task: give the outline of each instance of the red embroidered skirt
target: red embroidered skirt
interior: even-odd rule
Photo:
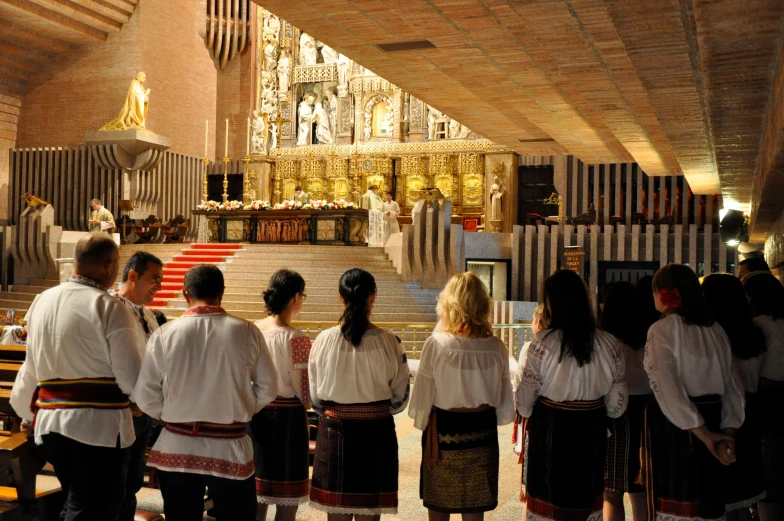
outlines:
[[[398,447],[394,421],[389,411],[389,401],[362,404],[326,406],[320,420],[311,484],[310,499],[312,507],[325,512],[366,515],[397,513],[398,499]]]
[[[607,447],[604,482],[605,490],[619,492],[641,493],[645,491],[644,486],[635,483],[640,471],[640,450],[645,408],[652,399],[652,395],[630,395],[626,412],[620,418],[608,418],[608,428],[610,435],[607,439]]]
[[[494,510],[498,504],[499,457],[497,422],[495,408],[485,406],[475,410],[445,410],[434,407],[434,416],[422,436],[423,463],[420,469],[420,497],[427,509],[445,513],[476,513]],[[429,443],[437,444],[436,461],[431,465],[427,465]],[[435,433],[430,431],[435,425]]]
[[[255,415],[250,424],[254,445],[256,488],[257,500],[262,503],[292,506],[307,501],[309,492],[309,430],[307,413],[301,401],[297,398],[283,398],[279,397]]]
[[[649,518],[656,516],[699,519],[706,520],[723,518],[725,514],[724,478],[726,469],[708,450],[705,445],[688,430],[683,430],[671,423],[662,412],[657,402],[653,400],[647,407],[645,415],[645,431],[643,445],[643,471],[647,490]],[[722,403],[719,395],[707,395],[691,399],[704,419],[707,428],[715,432],[720,431]]]
[[[603,504],[605,455],[607,439],[607,418],[603,400],[568,402],[554,402],[545,398],[540,398],[526,424],[527,440],[523,468],[524,493],[521,499],[526,503],[528,520],[584,521],[591,520],[601,521]]]

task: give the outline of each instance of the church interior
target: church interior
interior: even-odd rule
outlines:
[[[25,314],[38,295],[71,277],[75,247],[93,225],[91,200],[112,214],[122,265],[136,251],[151,252],[164,261],[162,286],[149,306],[175,321],[189,308],[182,291],[186,271],[202,263],[219,266],[227,283],[222,305],[229,314],[255,322],[267,316],[261,294],[273,273],[283,267],[298,271],[307,283],[307,300],[295,324],[312,338],[342,316],[336,288],[342,272],[357,266],[373,273],[379,288],[372,320],[399,336],[413,368],[437,321],[436,298],[452,276],[471,270],[484,282],[493,301],[492,324],[513,358],[531,337],[531,318],[544,280],[561,267],[579,272],[596,303],[604,284],[621,280],[634,282],[670,263],[686,264],[700,277],[715,273],[736,274],[744,257],[763,255],[773,274],[784,282],[784,4],[779,0],[397,0],[0,0],[0,310],[5,313],[0,359],[0,468],[0,504],[33,506],[38,519],[50,519],[58,484],[50,467],[29,471],[29,446],[4,444],[14,436],[14,411],[8,403],[15,376],[25,358]],[[419,502],[420,438],[409,418],[396,418],[400,462],[400,520],[421,521],[428,515]],[[490,520],[520,519],[519,470],[507,426],[501,428],[499,505]],[[361,200],[371,192],[398,205],[391,233],[387,218]],[[138,495],[140,509],[162,513],[160,494],[146,486]],[[304,506],[296,519],[322,519],[323,513]]]

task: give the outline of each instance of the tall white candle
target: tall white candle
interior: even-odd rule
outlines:
[[[230,120],[226,119],[225,129],[225,150],[224,157],[228,157],[228,145],[229,125],[229,121]]]
[[[209,122],[207,119],[205,122],[205,147],[204,156],[205,160],[208,156],[208,152],[209,132]]]
[[[249,156],[250,152],[250,142],[251,124],[250,117],[248,117],[247,120],[247,127],[246,148],[246,156]]]

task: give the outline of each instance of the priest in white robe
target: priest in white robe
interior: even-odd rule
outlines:
[[[142,411],[166,423],[150,454],[148,465],[159,470],[165,517],[173,519],[202,519],[205,487],[209,488],[217,521],[255,521],[256,507],[253,448],[245,429],[252,416],[277,397],[277,375],[261,332],[254,324],[227,314],[220,306],[224,290],[224,279],[221,271],[213,265],[199,265],[190,269],[184,277],[184,294],[189,307],[182,317],[161,327],[150,337],[139,378],[132,397]]]
[[[384,237],[383,241],[385,245],[392,234],[400,232],[400,230],[397,218],[400,213],[400,208],[398,203],[394,201],[392,192],[388,191],[385,194],[385,200],[382,206],[382,210],[384,218]]]
[[[360,197],[360,208],[367,209],[371,211],[381,211],[383,206],[383,202],[381,198],[376,194],[378,187],[375,185],[370,185],[366,193]]]

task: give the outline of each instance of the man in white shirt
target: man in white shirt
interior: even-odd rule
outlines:
[[[277,375],[261,332],[251,322],[228,315],[220,306],[224,290],[224,279],[221,271],[213,265],[199,265],[190,269],[184,277],[184,295],[189,307],[178,320],[166,324],[152,334],[142,364],[142,369],[132,397],[142,411],[167,423],[150,454],[147,465],[158,468],[167,521],[202,520],[205,487],[209,487],[210,496],[214,502],[214,513],[217,521],[255,521],[256,507],[253,450],[252,442],[246,433],[246,426],[254,414],[277,397]]]
[[[116,521],[125,493],[125,469],[135,437],[128,398],[136,382],[145,342],[141,329],[121,302],[106,292],[116,280],[119,269],[119,251],[111,236],[97,233],[87,235],[77,243],[75,250],[75,275],[67,282],[44,292],[33,304],[28,313],[28,334],[26,359],[17,376],[10,401],[17,414],[25,420],[33,422],[36,443],[43,446],[47,459],[53,466],[66,499],[60,519]]]
[[[122,284],[119,290],[110,291],[113,296],[118,297],[135,318],[146,341],[159,326],[156,318],[151,311],[144,306],[151,303],[160,289],[163,279],[163,262],[151,253],[140,251],[133,254],[128,260],[122,272]],[[133,521],[136,509],[136,493],[143,487],[146,450],[150,439],[153,422],[151,417],[141,412],[135,404],[131,404],[136,441],[132,445],[126,480],[126,493],[118,521]]]

